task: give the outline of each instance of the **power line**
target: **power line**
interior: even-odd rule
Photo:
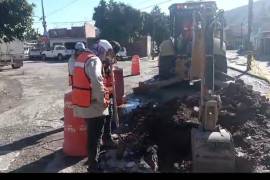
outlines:
[[[49,22],[47,23],[53,25],[60,24],[74,24],[79,23],[94,22],[90,20],[89,21],[85,20],[81,21],[75,21],[59,22]],[[51,16],[59,12],[75,3],[79,1],[77,0],[73,0],[73,1],[69,3],[65,6],[63,6],[63,7],[56,10],[55,10],[48,15]],[[148,9],[152,7],[153,7],[167,3],[172,1],[174,0],[167,0],[162,2],[154,4],[153,4],[143,8],[142,8],[138,10],[143,10]],[[39,23],[41,22],[32,22],[35,24]]]
[[[48,14],[50,15],[46,16],[49,17],[65,9],[79,1],[80,0],[74,0],[72,1],[66,5],[60,8],[55,10]]]
[[[173,1],[171,0],[167,0],[156,4],[153,4],[143,8],[139,9],[140,10],[145,10],[153,7],[167,3]]]
[[[141,0],[143,1],[140,1],[136,4],[140,4],[145,3],[147,1],[146,0]],[[148,0],[147,2],[149,2],[153,1],[152,0]]]

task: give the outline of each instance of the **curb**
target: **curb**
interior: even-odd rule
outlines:
[[[270,84],[270,80],[269,80],[265,78],[263,78],[259,76],[249,73],[250,72],[240,70],[236,68],[232,67],[229,66],[228,68],[239,72],[242,73],[246,74],[253,77],[264,81],[268,83],[269,84]]]

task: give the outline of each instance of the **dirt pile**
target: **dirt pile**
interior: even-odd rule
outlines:
[[[142,159],[155,173],[158,169],[159,172],[190,172],[192,168],[191,160],[191,129],[198,126],[198,112],[194,110],[194,107],[198,107],[200,98],[198,94],[193,96],[181,98],[177,98],[164,104],[160,104],[150,103],[134,110],[127,116],[129,127],[128,133],[122,135],[119,139],[121,147],[118,151],[117,155],[119,159],[134,157],[132,161],[139,163]],[[219,125],[227,129],[232,133],[235,144],[238,157],[238,171],[249,172],[253,171],[262,172],[270,168],[270,145],[267,143],[270,142],[270,111],[269,100],[258,93],[253,91],[251,86],[246,86],[242,80],[231,84],[226,88],[219,91],[223,103],[219,119]]]
[[[255,171],[260,172],[266,170],[270,168],[270,147],[268,143],[270,140],[270,109],[269,100],[265,96],[261,96],[259,92],[252,91],[252,86],[245,85],[243,81],[239,80],[235,83],[232,83],[226,88],[219,92],[221,96],[223,105],[220,116],[219,124],[230,131],[232,133],[235,145],[237,148],[238,156],[242,158],[244,163],[240,164],[247,166],[242,171]]]

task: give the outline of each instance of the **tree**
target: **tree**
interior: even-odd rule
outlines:
[[[27,2],[27,0],[0,0],[0,44],[2,39],[5,42],[9,42],[15,39],[16,38],[22,40],[23,40],[26,30],[30,28],[33,22],[32,15],[32,13],[34,5]]]
[[[165,15],[165,14],[161,12],[161,9],[157,6],[155,6],[151,12],[150,14],[152,18],[152,29],[153,27],[151,34],[153,38],[157,43],[159,46],[161,43],[161,42],[169,38],[170,34],[170,22],[169,17]]]
[[[31,27],[32,28],[27,29],[25,34],[24,35],[24,39],[27,40],[38,40],[41,35],[40,36],[39,32]]]
[[[142,12],[127,5],[123,3],[119,3],[112,0],[107,4],[105,0],[101,0],[99,4],[95,9],[93,19],[97,23],[95,24],[101,31],[101,38],[111,39],[116,40],[125,45],[125,44],[130,43],[139,38],[146,35],[151,35],[155,41],[159,44],[164,40],[168,38],[170,34],[169,27],[169,17],[162,13],[158,6],[155,7],[151,13]]]
[[[144,12],[141,13],[142,23],[142,29],[141,33],[144,35],[148,35],[148,34],[152,35],[153,31],[154,24],[153,21],[153,16],[151,14]]]
[[[100,29],[104,29],[105,23],[106,25],[105,19],[106,21],[106,12],[108,11],[107,6],[107,5],[106,1],[102,0],[101,0],[98,6],[99,7],[94,8],[94,13],[93,18],[96,22],[95,26],[96,24],[96,28],[97,27]]]
[[[103,38],[116,40],[120,42],[121,44],[125,44],[130,42],[139,37],[142,26],[141,18],[141,14],[140,11],[133,8],[123,3],[119,3],[112,0],[108,3],[107,3],[103,0],[101,0],[99,4],[95,9],[94,15],[93,16],[93,20],[95,20],[96,24],[95,24],[101,31],[101,32],[100,36]]]

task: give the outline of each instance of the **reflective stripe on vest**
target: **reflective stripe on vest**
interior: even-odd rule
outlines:
[[[83,52],[77,57],[74,68],[73,72],[73,76],[72,81],[73,81],[72,86],[73,87],[72,94],[72,100],[73,104],[78,106],[81,107],[86,108],[90,107],[92,98],[92,92],[91,81],[87,74],[86,75],[85,67],[86,63],[93,57],[95,57],[95,55],[94,55],[89,52]]]

